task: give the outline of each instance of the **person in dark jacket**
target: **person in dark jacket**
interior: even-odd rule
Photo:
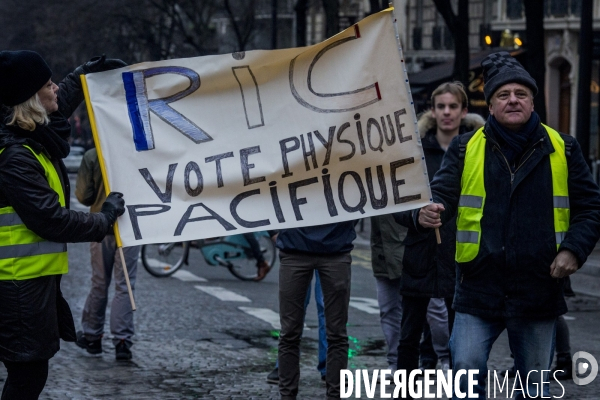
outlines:
[[[542,124],[533,109],[533,98],[537,92],[536,82],[520,64],[506,52],[490,54],[482,62],[484,77],[484,95],[489,106],[490,116],[482,129],[460,136],[452,141],[441,166],[431,184],[434,203],[420,209],[415,215],[422,228],[442,228],[458,214],[456,244],[457,279],[453,307],[456,313],[450,345],[454,369],[479,369],[478,384],[475,389],[478,398],[485,394],[484,380],[487,374],[487,361],[494,342],[506,328],[520,378],[528,377],[525,391],[535,397],[540,382],[544,382],[542,395],[549,396],[548,371],[551,365],[556,318],[567,311],[563,293],[563,279],[578,270],[584,263],[600,237],[600,191],[593,180],[584,156],[576,140]],[[460,380],[460,391],[467,392],[467,377]]]
[[[83,309],[81,321],[83,330],[77,332],[77,339],[76,344],[91,354],[101,354],[108,294],[113,272],[115,284],[113,299],[111,303],[110,322],[110,330],[113,337],[112,341],[115,347],[115,360],[132,360],[132,353],[130,349],[133,344],[131,337],[135,334],[133,312],[130,300],[122,261],[117,252],[118,248],[114,234],[110,231],[101,243],[91,242],[90,246],[91,264],[92,268],[91,287]],[[75,192],[76,197],[83,205],[90,206],[91,213],[100,211],[106,197],[97,151],[94,147],[85,153],[78,171]],[[140,250],[140,246],[130,246],[122,249],[132,292],[135,291],[138,257]]]
[[[60,290],[60,277],[68,271],[66,242],[101,241],[110,230],[117,217],[124,212],[124,202],[120,193],[111,193],[99,213],[86,213],[69,210],[70,191],[68,175],[62,159],[68,155],[70,127],[67,118],[84,98],[78,75],[113,68],[116,63],[104,58],[95,59],[79,67],[57,86],[51,79],[51,70],[41,56],[31,51],[1,51],[0,56],[0,359],[6,367],[8,374],[2,393],[2,399],[30,400],[38,398],[45,385],[48,373],[49,360],[59,349],[59,339],[75,341],[75,331],[72,314]]]
[[[380,322],[388,350],[386,356],[388,369],[395,371],[397,363],[397,353],[400,331],[400,324],[402,313],[402,297],[400,293],[400,288],[402,272],[402,259],[404,252],[404,247],[402,243],[406,235],[406,228],[397,224],[391,214],[370,217],[371,229],[370,243],[371,247],[371,264],[376,283],[378,304],[380,312]]]
[[[454,294],[455,274],[454,254],[455,250],[455,220],[451,219],[440,228],[441,244],[437,245],[436,236],[433,231],[420,233],[414,225],[411,212],[393,214],[397,222],[409,228],[405,242],[405,248],[403,260],[404,269],[400,287],[403,312],[398,350],[398,369],[405,369],[409,372],[418,368],[419,358],[419,342],[430,301],[446,303],[448,317],[444,322],[443,330],[431,325],[434,342],[442,342],[443,354],[439,359],[443,370],[449,368],[448,340],[452,327],[454,316],[451,306]],[[468,114],[468,99],[462,84],[458,82],[448,82],[442,84],[433,91],[431,98],[431,110],[421,115],[418,124],[430,182],[439,169],[450,142],[457,136],[467,131],[480,128],[486,122],[477,114]]]
[[[354,220],[317,226],[280,230],[276,244],[280,251],[279,292],[279,303],[281,327],[278,352],[279,370],[279,390],[282,399],[297,399],[300,373],[299,360],[301,335],[303,330],[305,297],[315,270],[319,273],[324,300],[327,338],[326,383],[327,399],[340,399],[340,370],[347,368],[349,347],[346,327],[350,294],[352,242],[356,237]]]

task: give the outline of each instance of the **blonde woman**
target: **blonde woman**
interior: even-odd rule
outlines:
[[[68,271],[66,242],[101,241],[110,230],[117,217],[124,212],[124,202],[120,193],[110,193],[100,213],[86,213],[69,210],[70,189],[68,176],[62,160],[69,152],[68,137],[71,131],[67,118],[83,99],[79,75],[113,68],[124,65],[122,61],[97,58],[79,67],[58,85],[51,81],[52,72],[40,55],[31,51],[1,51],[0,56],[0,358],[9,373],[2,392],[2,400],[18,399],[22,400],[37,399],[44,388],[48,373],[48,361],[59,349],[59,338],[70,341],[76,340],[73,319],[69,308],[60,291],[60,278]]]

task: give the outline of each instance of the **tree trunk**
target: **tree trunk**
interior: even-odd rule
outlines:
[[[545,86],[545,57],[544,34],[543,22],[544,14],[544,0],[529,0],[524,2],[526,21],[526,29],[527,51],[525,59],[525,68],[531,75],[536,82],[538,89],[538,93],[534,100],[534,108],[542,122],[546,123]]]
[[[454,14],[451,4],[449,0],[433,0],[437,10],[442,16],[446,24],[452,35],[454,43],[455,51],[453,79],[461,82],[466,86],[468,86],[469,65],[470,61],[469,40],[469,25],[468,0],[458,0],[458,15]]]
[[[296,21],[296,47],[302,47],[307,45],[306,37],[307,29],[307,22],[306,20],[307,16],[308,0],[298,0],[295,7]]]
[[[271,14],[272,12],[271,19],[271,49],[277,49],[277,38],[278,34],[277,30],[277,23],[278,7],[277,0],[272,0],[271,3]]]
[[[590,88],[592,75],[593,37],[593,5],[592,0],[583,0],[581,7],[581,18],[579,46],[579,60],[577,98],[577,112],[576,137],[580,145],[582,153],[589,167],[590,165],[590,142],[591,92]]]
[[[468,0],[459,0],[458,7],[458,14],[455,27],[455,32],[453,32],[455,51],[455,60],[454,65],[453,78],[463,83],[467,87],[469,83],[469,66],[470,62],[469,39],[469,25]]]
[[[323,7],[325,12],[326,20],[326,37],[328,38],[333,36],[339,32],[339,0],[322,0]]]

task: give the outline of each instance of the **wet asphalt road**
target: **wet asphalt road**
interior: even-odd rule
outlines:
[[[265,378],[275,365],[278,331],[276,317],[278,310],[278,265],[273,269],[263,282],[241,282],[223,268],[207,266],[196,252],[185,270],[206,281],[186,281],[174,277],[158,279],[149,275],[140,264],[135,298],[138,309],[135,313],[136,334],[134,338],[133,359],[129,362],[116,362],[108,325],[103,342],[104,352],[99,356],[91,356],[72,343],[61,342],[61,350],[50,362],[50,375],[41,399],[278,399],[278,388],[265,382]],[[350,309],[348,331],[350,338],[349,368],[382,368],[386,365],[384,343],[377,310],[375,283],[370,266],[367,228],[357,242],[357,249],[353,252],[352,289],[353,305]],[[579,295],[569,301],[570,311],[567,318],[571,333],[572,351],[585,350],[600,359],[600,298]],[[312,301],[307,313],[301,360],[300,399],[321,399],[325,397],[325,388],[317,371],[317,315]],[[63,278],[63,291],[72,309],[79,330],[81,313],[90,285],[89,244],[69,244],[70,273]],[[566,382],[564,399],[600,399],[600,377],[587,386],[578,386]],[[506,336],[502,335],[492,350],[489,365],[492,369],[504,370],[512,366]],[[207,287],[218,287],[245,297],[248,301],[226,301],[215,297]],[[562,389],[555,383],[551,388],[553,396],[561,396]],[[0,368],[0,381],[5,379],[5,370]],[[74,203],[74,208],[84,210],[83,206]]]

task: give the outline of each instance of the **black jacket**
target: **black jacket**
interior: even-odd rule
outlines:
[[[486,317],[511,317],[552,318],[567,312],[562,290],[562,279],[555,279],[550,276],[550,266],[557,254],[554,227],[551,172],[549,154],[555,151],[544,128],[540,125],[534,133],[530,145],[520,159],[519,166],[512,180],[510,170],[490,127],[486,123],[485,132],[486,138],[484,180],[486,191],[486,196],[481,225],[482,235],[479,253],[473,261],[458,264],[458,273],[453,307],[456,311]],[[574,253],[580,266],[584,263],[600,237],[600,192],[593,179],[577,142],[573,139],[570,153],[567,157],[570,210],[570,227],[559,249],[568,249]],[[446,211],[442,213],[442,222],[447,223],[455,218],[461,189],[461,164],[459,160],[459,143],[456,137],[449,147],[440,169],[431,183],[434,202],[443,203]]]
[[[355,229],[356,221],[345,221],[343,222],[333,223],[322,225],[280,230],[277,238],[276,247],[285,252],[292,253],[323,254],[332,254],[347,253],[353,250],[353,241],[356,237]]]
[[[27,144],[37,153],[45,151],[41,144],[31,139],[24,139],[18,135],[18,131],[5,126],[5,114],[0,117],[0,147],[5,149],[0,156],[0,207],[12,206],[27,227],[46,240],[63,243],[76,242],[101,241],[110,228],[107,220],[102,213],[91,214],[69,210],[70,189],[68,175],[61,159],[52,159],[63,185],[65,195],[66,207],[60,206],[57,193],[49,186],[44,169],[32,153],[22,145]],[[0,361],[11,361],[22,362],[49,359],[59,350],[59,319],[57,309],[57,301],[60,297],[57,276],[46,276],[38,278],[20,281],[0,281]],[[53,114],[51,118],[60,118],[64,115],[70,115],[83,98],[78,74],[74,73],[66,77],[59,85],[59,111]]]
[[[437,244],[436,236],[433,230],[419,232],[414,225],[411,211],[394,215],[397,221],[408,228],[408,233],[404,241],[405,247],[403,262],[403,273],[401,283],[401,293],[408,296],[438,298],[453,298],[456,278],[455,265],[455,242],[456,218],[452,218],[440,228],[441,244]],[[445,152],[440,146],[435,136],[437,128],[434,119],[428,111],[419,120],[419,129],[426,134],[421,140],[425,157],[429,180],[431,181],[436,173],[440,168]],[[464,120],[460,130],[461,134],[469,130],[476,129],[483,125],[485,121],[479,116],[475,114],[468,114]]]
[[[65,196],[66,207],[61,207],[56,192],[49,186],[44,169],[32,153],[22,145],[27,144],[38,153],[44,152],[43,146],[33,140],[20,137],[4,124],[4,118],[0,118],[0,147],[5,149],[0,156],[0,207],[12,206],[28,228],[46,240],[57,242],[76,242],[101,241],[110,228],[108,222],[102,214],[92,214],[69,210],[70,186],[67,172],[62,159],[51,159],[61,179]],[[69,116],[82,100],[83,96],[79,78],[75,79],[74,72],[66,77],[59,85],[59,111],[53,117]]]

